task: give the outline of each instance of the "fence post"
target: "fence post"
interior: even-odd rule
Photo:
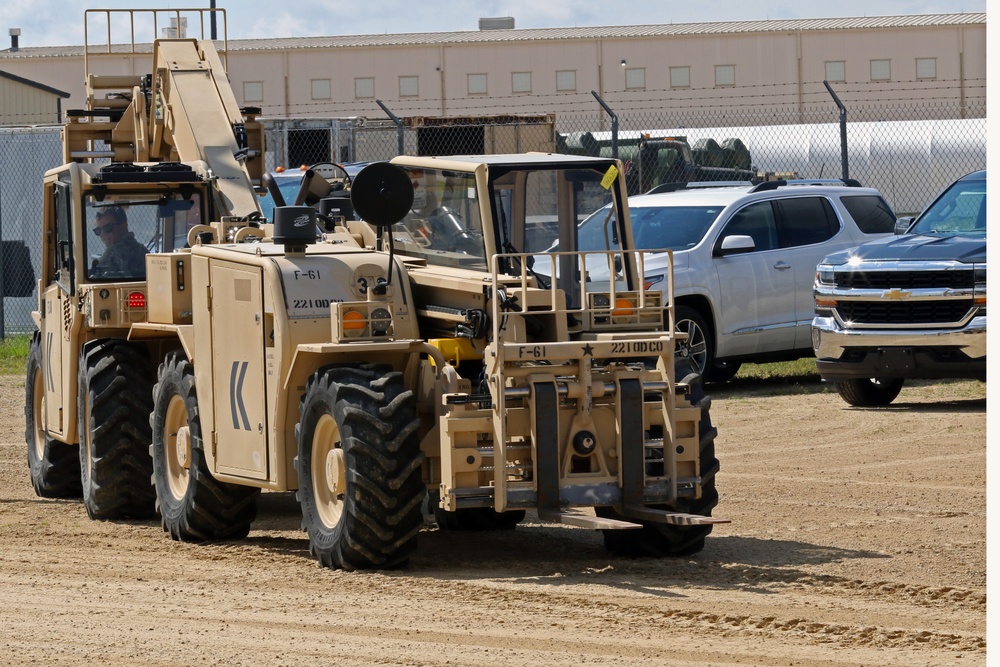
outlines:
[[[847,128],[847,110],[827,80],[823,80],[823,84],[831,95],[839,109],[840,131],[841,139],[842,179],[846,180],[849,178],[848,163]]]
[[[397,129],[397,137],[398,155],[404,155],[404,124],[402,120],[396,116],[384,105],[382,101],[377,99],[376,102],[379,106],[396,125]]]
[[[610,117],[611,118],[612,138],[612,157],[616,159],[618,158],[618,119],[617,115],[609,106],[598,94],[597,92],[592,90],[592,94]]]

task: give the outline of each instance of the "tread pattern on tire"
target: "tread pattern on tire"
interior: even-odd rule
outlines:
[[[81,486],[85,508],[92,519],[105,520],[125,517],[143,519],[155,516],[155,490],[151,482],[153,467],[149,452],[151,433],[148,416],[152,410],[152,379],[147,352],[143,346],[120,339],[103,339],[87,343],[81,352],[79,371],[79,417]],[[90,462],[86,460],[88,453],[85,439],[90,438]],[[90,419],[88,424],[85,403],[90,400]]]
[[[418,422],[414,393],[404,387],[402,374],[385,365],[327,365],[313,374],[302,403],[300,424],[296,427],[299,451],[294,463],[299,476],[298,498],[303,512],[303,528],[309,535],[311,553],[323,566],[350,570],[394,568],[403,565],[416,547],[416,538],[422,524],[421,505],[425,495],[421,474],[423,455],[419,448]],[[317,422],[324,415],[333,416],[339,428],[344,459],[346,487],[343,512],[336,526],[327,526],[319,516],[311,480],[313,435]]]
[[[81,494],[81,481],[78,445],[58,442],[45,434],[42,456],[38,456],[36,450],[36,423],[41,420],[42,415],[34,413],[35,397],[34,393],[36,374],[44,374],[40,332],[35,332],[31,341],[26,369],[25,396],[25,411],[27,455],[30,476],[36,495],[46,498],[79,498]],[[43,394],[41,401],[46,400]],[[39,425],[44,429],[44,424]]]
[[[209,471],[203,454],[200,422],[193,367],[181,351],[175,351],[168,354],[158,370],[158,380],[153,390],[154,402],[153,411],[149,418],[152,430],[152,443],[150,450],[153,462],[153,480],[156,491],[156,507],[160,513],[163,530],[175,541],[198,542],[241,539],[247,536],[257,511],[256,501],[260,494],[259,488],[227,483],[216,480]],[[164,445],[164,428],[167,408],[173,396],[179,396],[185,405],[192,444],[188,486],[183,498],[176,498],[170,490]]]

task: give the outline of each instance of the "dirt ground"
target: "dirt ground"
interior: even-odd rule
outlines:
[[[171,542],[156,522],[92,522],[79,502],[43,500],[33,495],[25,458],[22,378],[0,377],[0,663],[23,665],[238,665],[575,666],[587,664],[703,667],[707,666],[980,665],[986,663],[986,385],[965,381],[907,388],[889,409],[853,410],[821,384],[767,385],[742,382],[711,390],[720,462],[718,515],[733,521],[716,527],[702,554],[679,560],[623,559],[608,556],[599,533],[527,520],[511,532],[439,533],[429,521],[409,566],[396,572],[350,573],[321,569],[309,556],[295,501],[289,494],[265,494],[251,536],[239,542],[199,545]]]

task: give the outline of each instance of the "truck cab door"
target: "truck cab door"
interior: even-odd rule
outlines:
[[[267,479],[268,473],[263,307],[262,277],[261,268],[222,261],[212,261],[210,271],[212,298],[212,364],[217,390],[213,392],[217,447],[215,460],[217,472],[253,479]]]
[[[44,387],[44,409],[46,428],[52,436],[70,444],[77,441],[76,395],[77,357],[77,341],[82,318],[76,307],[75,290],[76,282],[75,271],[71,189],[68,183],[55,182],[48,201],[46,229],[51,233],[45,245],[48,256],[43,263],[43,284],[41,288],[41,338]]]

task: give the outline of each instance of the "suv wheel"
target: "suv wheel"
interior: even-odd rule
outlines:
[[[711,368],[714,362],[714,346],[711,340],[711,333],[702,316],[693,308],[686,306],[678,306],[676,309],[675,324],[676,333],[687,334],[687,340],[678,341],[675,353],[677,357],[689,359],[695,366],[699,375],[704,376],[706,369]]]

